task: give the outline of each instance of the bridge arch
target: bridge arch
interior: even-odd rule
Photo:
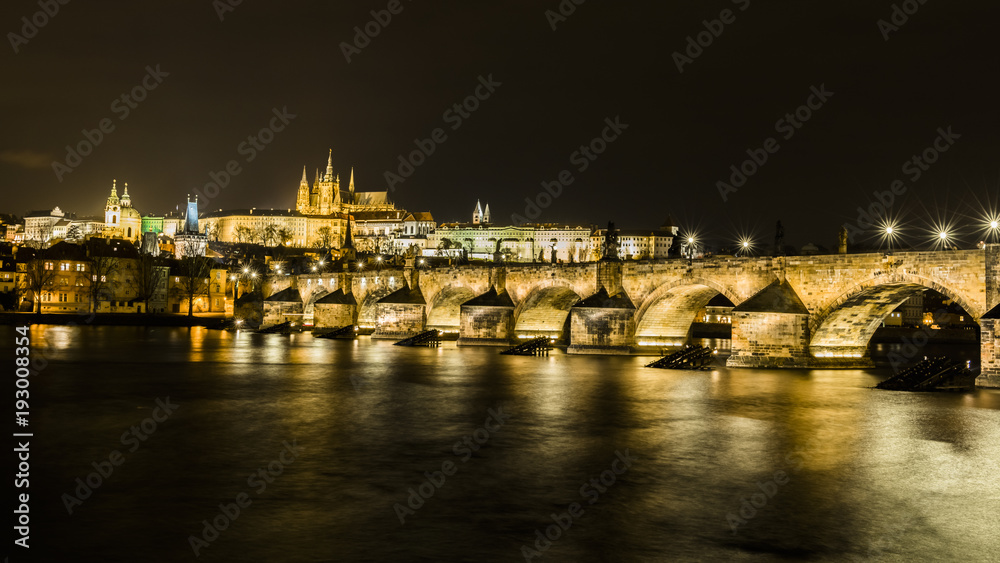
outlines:
[[[959,292],[932,279],[905,273],[894,273],[874,277],[851,287],[814,315],[810,322],[810,352],[813,357],[867,357],[869,342],[886,317],[906,301],[928,289],[932,289],[958,304],[974,319],[978,319],[983,313]]]
[[[366,328],[375,328],[377,317],[376,304],[379,300],[393,292],[397,288],[391,288],[386,285],[379,285],[372,288],[365,293],[363,299],[358,299],[358,311],[357,322],[358,326]]]
[[[743,301],[730,288],[711,280],[703,278],[686,278],[669,281],[663,284],[651,293],[638,308],[635,315],[635,338],[638,345],[655,345],[659,346],[685,343],[689,336],[691,326],[698,311],[717,295],[722,294],[735,305]]]
[[[458,330],[461,323],[460,318],[461,304],[474,298],[477,294],[470,288],[464,285],[449,285],[442,288],[432,296],[428,298],[428,305],[426,325],[427,329],[450,330]]]
[[[570,283],[562,280],[553,279],[547,280],[532,287],[521,301],[516,305],[514,313],[514,331],[516,335],[548,336],[554,338],[559,338],[564,335],[571,307],[582,299]]]

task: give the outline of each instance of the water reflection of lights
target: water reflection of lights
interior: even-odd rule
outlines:
[[[46,327],[43,325],[35,325],[41,327],[38,335],[33,339],[37,342],[44,341],[49,348],[67,348],[72,344],[73,328],[61,326],[57,327]]]
[[[816,352],[813,357],[820,358],[834,357],[845,358],[859,358],[863,357],[863,353],[851,352],[852,353],[844,352],[837,352],[828,351],[824,352]]]

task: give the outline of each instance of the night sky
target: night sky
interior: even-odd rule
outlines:
[[[683,226],[723,240],[751,232],[762,242],[773,238],[775,220],[783,221],[787,243],[834,246],[838,229],[897,179],[906,185],[892,204],[913,244],[925,239],[922,228],[934,220],[955,221],[966,244],[980,239],[974,214],[998,193],[997,137],[998,5],[994,2],[897,1],[920,8],[885,39],[878,20],[892,21],[893,1],[787,1],[583,2],[553,28],[545,11],[559,12],[559,1],[478,2],[401,0],[402,10],[347,62],[342,48],[390,2],[270,2],[246,0],[220,17],[212,1],[76,2],[68,2],[24,44],[8,35],[3,55],[3,130],[0,146],[1,212],[58,207],[82,215],[100,214],[113,178],[129,183],[134,205],[144,214],[171,211],[234,159],[242,171],[204,208],[292,207],[304,164],[311,180],[331,149],[344,186],[353,165],[359,190],[386,190],[385,171],[397,172],[400,158],[440,127],[448,138],[390,194],[402,208],[431,211],[437,221],[469,220],[477,198],[490,203],[496,222],[506,223],[564,169],[574,178],[537,218],[541,221],[601,224],[612,218],[621,227],[656,227],[670,214]],[[722,198],[716,185],[773,136],[779,147],[739,190]],[[79,144],[106,117],[116,128],[60,182],[51,162],[66,162],[66,146]],[[597,136],[616,115],[628,126],[583,172],[570,155]],[[720,34],[679,72],[674,55],[724,10],[732,11]],[[947,128],[959,136],[916,181],[902,167]],[[296,115],[250,163],[239,145],[270,123],[275,107]],[[776,122],[808,101],[813,86],[834,93],[786,140]],[[490,77],[500,84],[460,125],[444,114]],[[37,1],[6,0],[0,9],[4,32],[22,33],[22,20],[40,11]],[[120,95],[132,91],[157,64],[166,75],[124,119]]]

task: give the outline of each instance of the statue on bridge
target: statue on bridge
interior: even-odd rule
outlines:
[[[496,245],[495,249],[493,253],[493,259],[494,263],[503,263],[506,255],[507,259],[509,260],[510,251],[502,248],[502,244],[507,241],[512,241],[517,242],[517,239],[509,238],[500,238],[496,240]]]
[[[619,250],[620,246],[619,242],[619,238],[613,222],[609,221],[604,241],[604,250],[602,260],[609,261],[620,261]]]

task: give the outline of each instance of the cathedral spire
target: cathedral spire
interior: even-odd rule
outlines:
[[[124,207],[130,207],[131,205],[130,197],[128,193],[128,186],[126,181],[124,187],[124,191],[121,197],[121,205]]]
[[[303,166],[303,171],[302,178],[300,184],[303,184],[308,185],[306,169],[306,166]]]
[[[333,172],[332,159],[332,149],[330,149],[329,154],[326,172],[326,181],[333,181],[333,176],[334,176]]]
[[[351,195],[351,203],[354,203],[353,198],[353,196],[355,192],[354,171],[353,166],[351,169],[351,174],[349,184],[349,192]]]

